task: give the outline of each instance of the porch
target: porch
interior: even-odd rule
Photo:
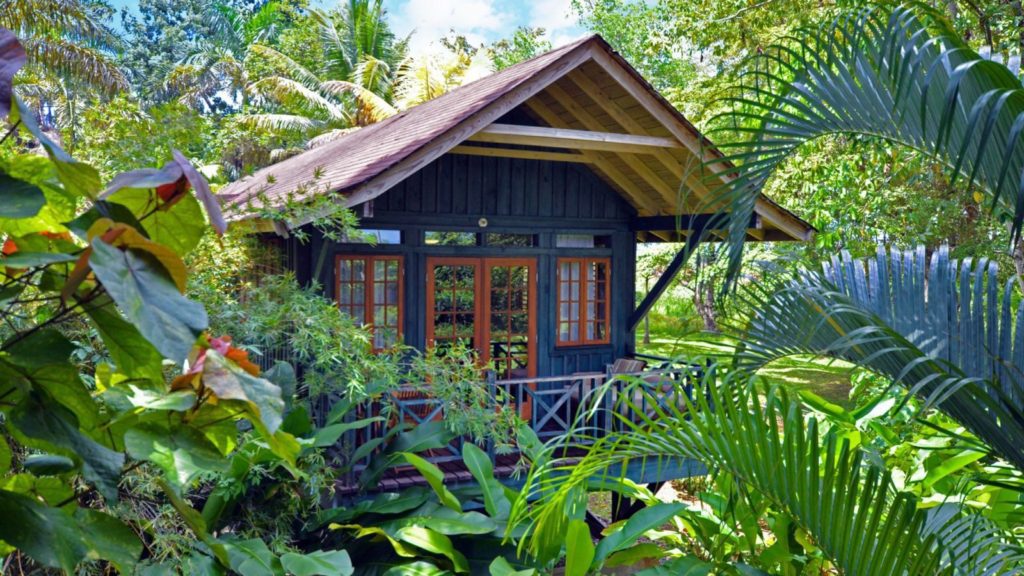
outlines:
[[[582,372],[561,376],[496,379],[494,371],[487,371],[485,380],[479,384],[488,387],[488,397],[494,401],[494,408],[513,410],[522,417],[541,442],[558,447],[557,456],[569,462],[580,456],[593,440],[624,429],[624,420],[636,422],[641,415],[654,415],[659,405],[682,405],[686,399],[693,400],[694,389],[702,376],[703,366],[670,362],[663,358],[638,355],[634,360],[607,365],[604,371]],[[341,440],[342,446],[355,447],[386,438],[399,425],[415,426],[446,419],[450,408],[440,399],[424,394],[419,387],[404,387],[386,393],[379,399],[364,404],[354,417],[363,418],[380,416],[385,419],[369,427],[348,432]],[[427,486],[427,480],[412,466],[399,466],[388,469],[370,489],[359,481],[379,449],[352,464],[352,471],[336,484],[337,503],[359,499],[371,492],[394,492],[416,486]],[[462,459],[463,446],[472,440],[466,436],[457,436],[444,446],[416,452],[419,456],[436,465],[445,475],[444,484],[452,489],[475,484]],[[659,462],[633,462],[626,469],[612,472],[643,484],[653,484],[707,473],[704,466],[694,461],[675,460]],[[525,475],[520,451],[513,446],[503,451],[489,439],[481,448],[488,454],[497,479],[511,488],[520,488]],[[658,362],[656,367],[648,369],[642,359]],[[621,371],[630,362],[641,369]],[[638,387],[644,388],[649,394],[641,394]]]

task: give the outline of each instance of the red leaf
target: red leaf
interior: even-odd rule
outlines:
[[[19,250],[13,239],[8,238],[4,243],[0,252],[5,256],[13,254]]]

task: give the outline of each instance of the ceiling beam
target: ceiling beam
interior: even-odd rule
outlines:
[[[489,147],[458,145],[451,149],[448,153],[478,156],[508,158],[580,163],[592,163],[591,159],[581,154],[532,150]]]
[[[579,69],[575,69],[568,74],[568,80],[574,84],[627,132],[640,135],[647,135],[647,130],[635,119],[631,115],[614,103],[610,95]],[[699,176],[699,160],[693,155],[688,163],[677,158],[668,151],[663,149],[659,149],[654,152],[655,157],[675,176],[681,180],[685,177],[688,186],[702,196],[707,194],[707,187]]]
[[[649,154],[660,148],[681,148],[682,144],[674,138],[659,137],[546,127],[523,126],[495,123],[482,129],[468,139],[472,141],[503,144],[509,144],[597,151],[606,151]]]
[[[662,208],[661,213],[675,213],[682,203],[679,187],[680,182],[670,182],[657,175],[640,157],[630,154],[620,154],[619,156],[624,163],[662,196],[668,209]],[[571,114],[578,121],[589,130],[604,130],[608,128],[581,106],[567,93],[554,82],[544,91]],[[675,143],[681,147],[680,142]],[[649,138],[652,136],[643,136]]]
[[[657,214],[659,211],[657,205],[638,187],[634,181],[605,160],[600,153],[593,151],[582,151],[582,155],[591,160],[595,168],[616,186],[631,202],[640,212],[648,215]],[[556,124],[562,121],[553,110],[536,98],[531,98],[525,102],[527,107],[543,121],[549,124]]]
[[[628,93],[682,142],[703,162],[707,162],[710,170],[723,182],[728,182],[736,178],[720,160],[720,153],[708,143],[706,144],[693,126],[668,104],[654,95],[649,89],[609,53],[604,50],[591,47],[591,58],[610,76],[620,83]],[[767,218],[773,225],[787,233],[794,239],[809,240],[813,235],[813,231],[795,217],[769,202],[759,199],[756,203],[756,212]]]

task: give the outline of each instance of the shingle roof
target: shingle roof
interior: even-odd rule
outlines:
[[[460,87],[434,99],[409,109],[385,120],[347,134],[340,138],[267,167],[222,188],[219,195],[227,205],[241,204],[258,194],[271,205],[314,183],[318,190],[346,191],[382,173],[410,154],[477,112],[501,96],[510,92],[540,71],[556,63],[563,57],[593,41],[597,36],[589,36]]]
[[[527,101],[540,90],[596,54],[595,50],[608,55],[641,85],[643,91],[655,98],[658,109],[670,111],[671,117],[699,140],[707,141],[694,126],[599,36],[591,35],[480,79],[377,123],[349,133],[337,139],[257,171],[253,174],[221,188],[219,195],[226,206],[243,208],[235,211],[235,219],[246,218],[244,205],[252,203],[257,207],[273,209],[283,207],[289,201],[327,193],[345,193],[348,204],[358,204],[385,192],[388,187],[425,164],[417,157],[443,154],[484,125],[475,126],[476,119],[494,121],[496,105],[502,100],[517,105]],[[788,221],[789,237],[807,239],[815,229],[807,223],[762,195],[758,204],[769,207],[767,219]],[[662,213],[674,215],[678,208],[668,204]],[[456,137],[429,147],[449,133]],[[704,149],[713,154],[718,154],[712,145]]]

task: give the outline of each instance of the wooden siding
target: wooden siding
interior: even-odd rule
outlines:
[[[366,221],[384,222],[390,216],[401,216],[404,223],[416,223],[415,215],[444,215],[482,217],[537,217],[555,219],[608,220],[626,220],[636,213],[617,193],[585,167],[569,163],[449,154],[428,165],[373,201],[374,218]],[[580,227],[571,220],[559,223],[568,227]]]
[[[366,253],[403,255],[405,265],[404,308],[405,343],[423,349],[426,339],[426,260],[432,256],[496,257],[536,257],[537,267],[537,376],[570,374],[574,372],[599,371],[633,349],[633,333],[628,330],[628,318],[635,305],[635,241],[628,224],[637,212],[612,189],[585,166],[571,163],[458,155],[450,154],[440,158],[373,201],[372,216],[361,219],[364,228],[400,229],[403,235],[402,244],[372,246],[329,242],[313,230],[308,247],[296,250],[302,255],[295,261],[299,279],[317,278],[329,298],[333,296],[335,255]],[[556,263],[559,256],[611,257],[611,342],[606,345],[556,348]],[[423,243],[426,230],[536,234],[538,242],[534,247],[464,246],[433,246]],[[588,249],[556,248],[555,237],[560,231],[610,236],[610,247]],[[487,228],[479,227],[479,218],[488,218]]]

